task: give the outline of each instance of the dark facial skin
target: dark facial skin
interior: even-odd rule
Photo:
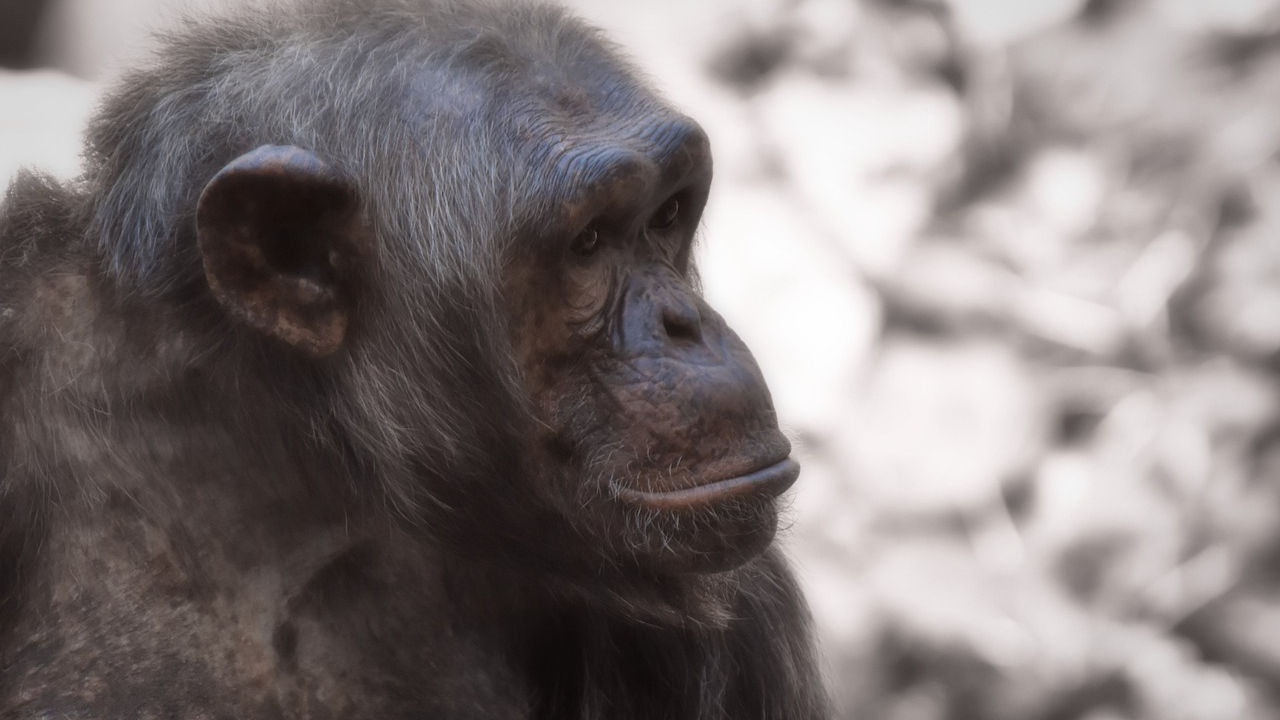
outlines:
[[[530,244],[508,264],[506,284],[518,361],[543,424],[542,443],[547,465],[563,465],[563,492],[594,521],[590,532],[604,536],[610,528],[643,527],[649,536],[625,538],[636,554],[669,569],[708,571],[730,567],[759,552],[772,538],[777,522],[774,501],[799,475],[786,438],[780,433],[766,386],[748,349],[696,292],[690,250],[712,176],[709,143],[703,131],[686,118],[657,119],[673,127],[664,145],[638,143],[615,154],[598,179],[569,196],[565,217],[542,242]]]

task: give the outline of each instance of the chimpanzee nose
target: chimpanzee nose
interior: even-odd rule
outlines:
[[[661,301],[660,308],[663,331],[668,339],[673,342],[699,344],[702,340],[702,320],[700,311],[690,299],[680,296],[667,296]]]
[[[703,302],[685,280],[670,272],[639,273],[628,280],[623,296],[616,341],[620,352],[628,356],[646,355],[707,364],[723,362],[719,355],[723,345],[720,334],[729,332],[717,314]]]

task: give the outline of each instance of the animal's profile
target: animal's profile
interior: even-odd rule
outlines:
[[[774,544],[778,497],[799,474],[752,355],[699,294],[690,249],[712,176],[708,140],[699,126],[657,97],[595,32],[551,6],[400,0],[320,1],[193,22],[169,36],[152,62],[121,80],[89,127],[84,177],[66,184],[28,173],[15,180],[0,211],[0,718],[819,718],[827,716],[802,599]]]

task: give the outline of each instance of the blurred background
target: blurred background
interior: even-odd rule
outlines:
[[[1240,0],[572,0],[571,4],[618,40],[667,95],[707,126],[716,149],[717,177],[700,246],[706,293],[757,353],[804,465],[784,539],[808,590],[841,718],[888,720],[1264,720],[1280,717],[1280,51],[1280,1]],[[148,33],[190,0],[0,0],[0,121],[0,186],[22,164],[71,178],[78,171],[78,135],[103,83],[145,50]]]

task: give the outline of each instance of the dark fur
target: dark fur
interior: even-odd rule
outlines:
[[[13,182],[0,214],[0,716],[7,718],[258,717],[818,718],[826,715],[802,599],[776,549],[722,574],[672,575],[600,562],[558,517],[560,500],[525,489],[524,443],[533,420],[504,327],[499,277],[516,244],[533,242],[567,189],[552,169],[554,110],[524,90],[529,74],[544,63],[587,92],[609,97],[617,133],[646,131],[626,122],[670,114],[591,31],[552,8],[385,1],[307,3],[290,13],[252,13],[195,24],[170,38],[151,67],[121,81],[90,127],[85,177],[67,187],[28,173]],[[228,160],[266,142],[315,149],[355,183],[380,242],[373,272],[344,352],[317,361],[290,354],[227,317],[209,296],[194,238],[193,213],[201,188]]]

